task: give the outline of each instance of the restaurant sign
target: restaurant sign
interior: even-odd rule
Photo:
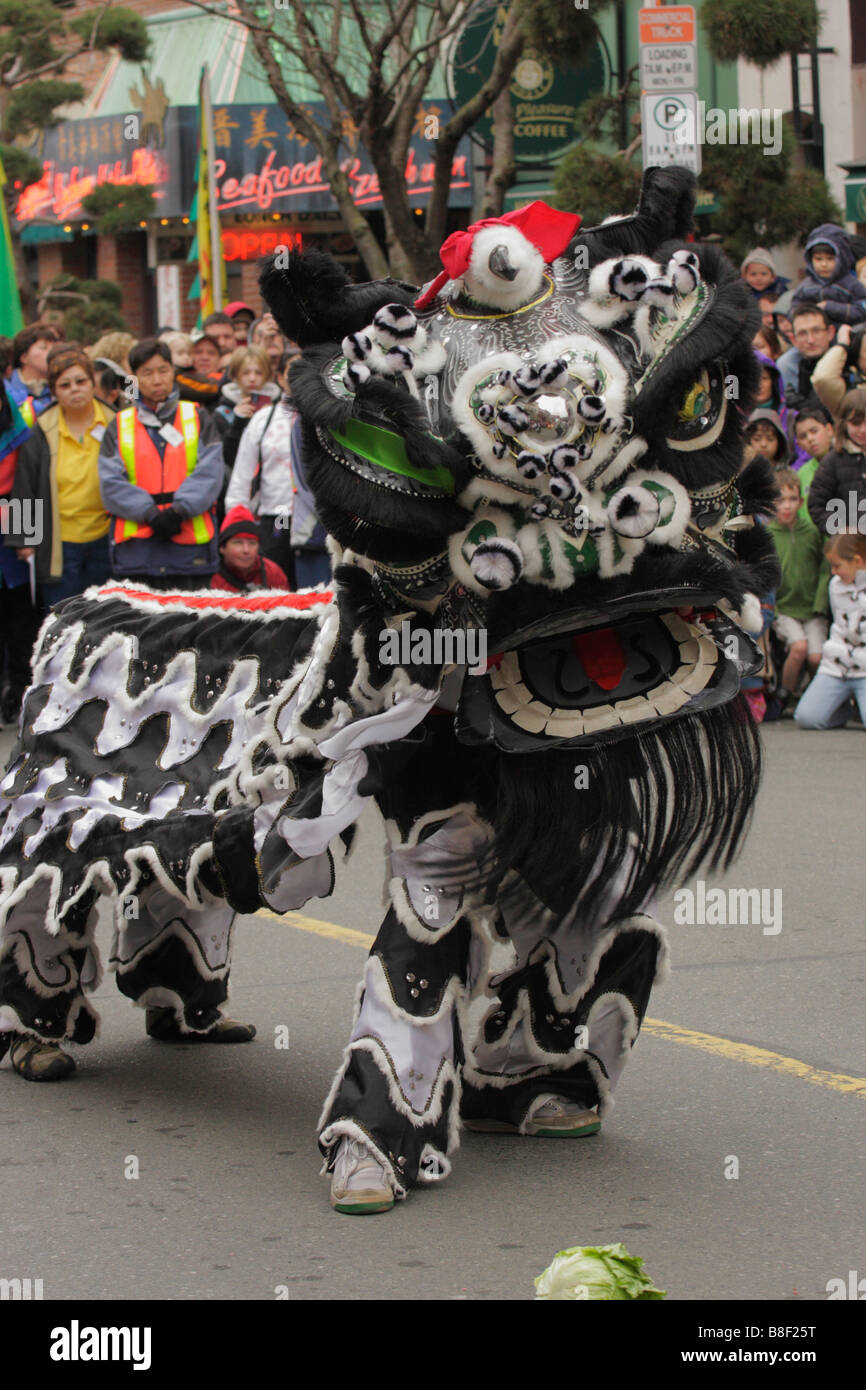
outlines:
[[[85,217],[80,200],[95,188],[106,183],[152,186],[157,200],[156,217],[187,216],[194,197],[199,115],[197,107],[169,107],[161,121],[145,126],[137,113],[65,122],[42,133],[31,152],[43,160],[43,177],[19,191],[15,212],[18,223],[78,221]],[[220,213],[327,212],[337,208],[315,147],[289,121],[277,105],[235,105],[214,107],[215,182]],[[438,117],[448,118],[443,106],[433,102],[418,110],[405,172],[410,201],[414,207],[424,207],[432,190]],[[347,174],[355,203],[364,209],[382,208],[382,198],[376,173],[351,119],[344,115],[341,166]],[[453,159],[449,206],[471,206],[470,141],[464,137]],[[306,110],[324,124],[328,116],[323,103],[309,103]]]

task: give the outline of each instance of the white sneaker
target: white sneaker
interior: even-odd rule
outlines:
[[[529,1136],[540,1137],[580,1137],[593,1134],[599,1131],[601,1122],[595,1111],[585,1108],[578,1103],[561,1097],[547,1099],[548,1100],[530,1111],[524,1132]]]
[[[364,1143],[352,1138],[346,1137],[340,1142],[332,1175],[330,1196],[332,1208],[340,1212],[350,1214],[363,1214],[389,1211],[394,1205],[394,1195],[384,1167]]]

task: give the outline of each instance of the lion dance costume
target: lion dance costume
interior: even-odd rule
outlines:
[[[773,586],[772,545],[755,520],[773,496],[769,470],[760,459],[738,474],[754,376],[752,299],[717,248],[692,241],[693,176],[672,167],[647,171],[637,212],[592,228],[540,204],[452,235],[442,249],[444,272],[421,293],[394,280],[353,286],[332,259],[314,251],[262,269],[262,292],[283,328],[304,350],[291,375],[309,478],[335,557],[334,589],[293,595],[159,594],[114,583],[69,601],[44,625],[17,746],[2,786],[0,1025],[49,1041],[90,1039],[96,1019],[85,996],[99,978],[91,931],[98,893],[114,895],[117,919],[112,961],[121,989],[140,1004],[173,1004],[183,1030],[207,1030],[226,995],[233,913],[293,909],[333,887],[331,848],[374,798],[387,823],[389,907],[366,965],[353,1030],[319,1127],[327,1167],[343,1140],[361,1140],[382,1166],[394,1196],[447,1175],[461,1121],[537,1134],[539,1107],[554,1099],[605,1112],[666,959],[664,933],[651,914],[654,891],[702,862],[727,863],[741,840],[759,778],[759,743],[738,683],[757,666],[758,595]],[[486,667],[472,675],[433,639],[485,633]]]

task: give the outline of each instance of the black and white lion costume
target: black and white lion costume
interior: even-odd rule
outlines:
[[[738,684],[757,664],[758,599],[774,582],[772,544],[755,520],[773,496],[769,472],[759,460],[740,473],[743,428],[755,382],[753,300],[717,247],[692,242],[693,176],[671,167],[647,171],[637,212],[589,229],[541,204],[453,235],[443,249],[444,272],[423,292],[393,281],[353,286],[331,258],[314,252],[263,268],[262,291],[281,326],[304,350],[291,375],[310,481],[334,550],[334,589],[294,595],[157,594],[116,583],[66,602],[44,627],[15,753],[2,786],[0,1028],[87,1042],[96,1024],[86,994],[98,978],[91,928],[97,894],[114,895],[117,931],[111,960],[122,989],[140,1004],[174,1004],[182,1029],[207,1030],[226,995],[233,913],[293,909],[333,887],[332,846],[374,798],[387,824],[389,907],[368,960],[350,1040],[320,1123],[320,1145],[330,1165],[344,1139],[366,1146],[395,1196],[447,1174],[462,1122],[535,1134],[562,1132],[562,1114],[606,1109],[666,960],[665,935],[651,913],[656,890],[704,861],[726,864],[740,843],[759,780],[759,742]],[[470,675],[460,638],[485,636],[487,656]]]

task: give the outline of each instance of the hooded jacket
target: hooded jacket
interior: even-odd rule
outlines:
[[[793,305],[800,303],[824,303],[827,316],[830,322],[855,324],[866,321],[866,288],[854,273],[855,259],[848,237],[843,228],[829,223],[815,228],[809,235],[805,246],[806,276],[794,294]],[[832,274],[825,278],[818,275],[812,264],[814,249],[820,245],[829,245],[836,254],[836,263]]]
[[[768,423],[774,428],[779,440],[779,452],[776,459],[771,461],[772,467],[776,470],[790,466],[791,449],[779,414],[776,410],[761,405],[755,409],[749,417],[746,428],[747,432],[752,425],[759,423]]]
[[[770,399],[755,409],[770,409],[777,413],[786,438],[791,466],[798,470],[809,456],[797,443],[795,431],[796,417],[797,412],[786,405],[785,392],[785,381],[777,363],[769,356],[755,349],[755,355],[762,367],[769,372],[773,383]]]

